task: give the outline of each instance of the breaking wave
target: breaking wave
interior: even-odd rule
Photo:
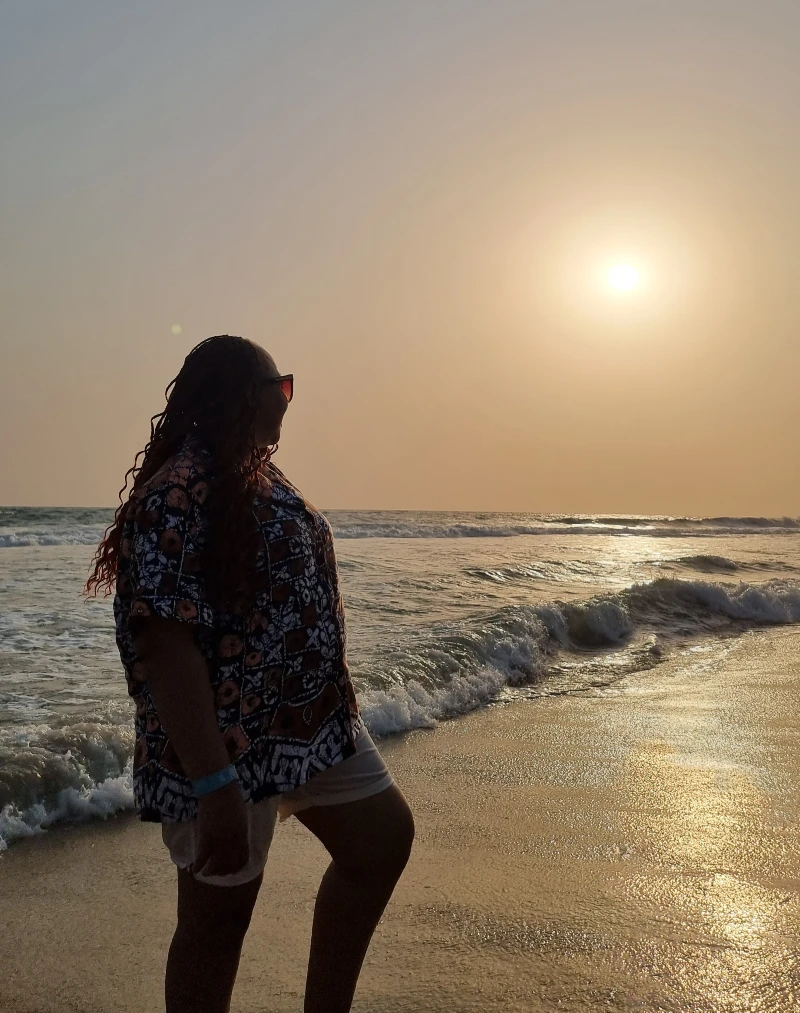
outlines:
[[[619,664],[602,677],[608,682],[629,672],[653,666],[668,653],[671,644],[706,633],[800,622],[800,586],[786,581],[729,585],[666,578],[629,587],[621,593],[574,603],[555,602],[536,606],[507,605],[478,623],[474,620],[432,630],[427,636],[393,650],[390,664],[381,658],[377,667],[391,678],[355,672],[360,707],[372,735],[380,736],[438,724],[492,702],[507,687],[532,687],[540,694],[578,692],[598,683],[592,660],[611,653]],[[0,745],[0,851],[13,839],[37,833],[58,822],[99,818],[133,806],[131,756],[132,724],[96,722],[51,728],[43,724],[6,729]],[[571,660],[567,682],[559,662]]]

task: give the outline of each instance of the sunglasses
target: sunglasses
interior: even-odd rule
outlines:
[[[286,375],[274,377],[267,380],[268,383],[278,383],[282,392],[289,403],[292,399],[293,395],[293,374],[286,374]]]

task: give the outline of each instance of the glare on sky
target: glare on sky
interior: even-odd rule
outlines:
[[[608,284],[617,291],[630,291],[637,287],[640,281],[640,271],[630,263],[618,263],[611,267],[608,272],[607,277]]]

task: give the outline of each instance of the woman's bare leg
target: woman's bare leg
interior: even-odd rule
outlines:
[[[397,784],[377,794],[355,802],[307,808],[296,813],[296,817],[319,838],[333,859],[323,877],[316,900],[306,986],[304,1013],[346,1013],[350,1010],[359,974],[370,940],[408,859],[414,835],[413,816]]]
[[[178,924],[169,950],[165,982],[166,1013],[228,1013],[243,941],[263,877],[263,872],[256,878],[244,884],[232,887],[211,885],[195,879],[185,870],[178,868]]]

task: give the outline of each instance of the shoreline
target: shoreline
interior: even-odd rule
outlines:
[[[595,692],[492,705],[428,729],[379,740],[379,748],[416,814],[417,836],[411,858],[367,953],[353,1013],[408,1011],[474,1013],[496,1006],[510,1011],[619,1010],[707,1011],[788,1010],[800,992],[800,961],[795,948],[800,922],[800,746],[800,634],[792,628],[751,631],[714,651],[694,646],[654,669]],[[162,1008],[163,969],[175,919],[175,876],[157,824],[145,824],[126,811],[103,821],[57,827],[16,843],[0,857],[0,887],[6,931],[0,937],[0,1007],[8,1013],[137,1011]],[[295,1013],[300,1009],[314,897],[328,859],[321,845],[294,819],[277,828],[244,950],[231,1009],[248,1013]]]

